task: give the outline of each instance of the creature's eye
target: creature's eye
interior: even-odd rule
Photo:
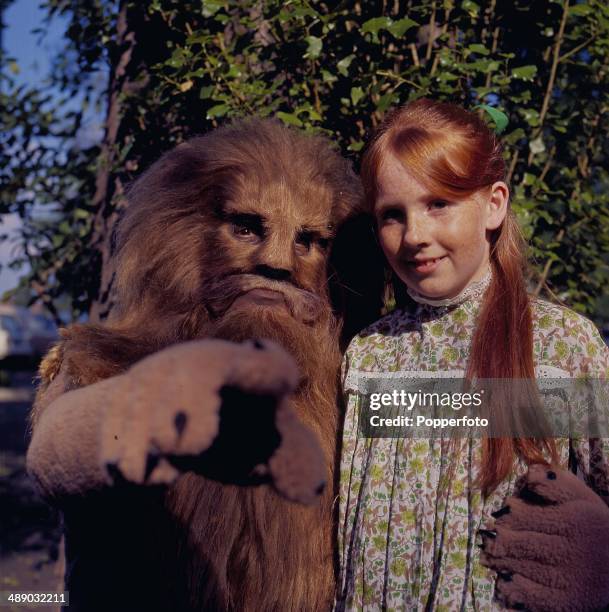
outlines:
[[[309,251],[311,247],[314,237],[313,233],[308,231],[302,231],[297,234],[295,241],[297,246],[298,251],[305,253]]]
[[[249,228],[244,226],[234,225],[233,227],[233,231],[236,235],[241,236],[249,236],[253,234],[252,230]]]
[[[233,223],[232,228],[233,233],[239,240],[255,244],[259,243],[262,239],[263,235],[262,231],[257,231],[258,228],[248,226],[247,224]]]
[[[232,213],[228,218],[234,235],[241,239],[246,239],[249,241],[258,241],[264,238],[265,230],[262,218],[260,216],[252,214],[236,213]]]
[[[327,250],[330,244],[330,239],[328,238],[319,238],[318,243],[319,246],[323,251]]]

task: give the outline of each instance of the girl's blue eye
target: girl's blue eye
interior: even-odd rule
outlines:
[[[437,210],[446,208],[448,206],[448,202],[447,202],[443,200],[435,200],[429,203],[430,208],[435,209]]]

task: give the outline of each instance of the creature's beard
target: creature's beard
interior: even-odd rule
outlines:
[[[200,332],[200,337],[213,337],[239,342],[255,338],[272,340],[279,344],[294,357],[304,376],[309,377],[318,375],[320,363],[325,361],[323,353],[336,343],[336,322],[328,306],[314,326],[296,320],[287,311],[259,305],[252,305],[245,309],[230,309],[219,318],[206,322]]]
[[[330,609],[333,589],[333,572],[332,505],[338,417],[336,391],[339,356],[335,322],[328,305],[323,319],[312,325],[296,320],[286,308],[249,304],[245,307],[238,304],[216,319],[200,322],[197,338],[215,337],[238,342],[254,338],[274,340],[294,356],[303,375],[302,382],[288,401],[299,419],[315,433],[326,459],[328,484],[318,503],[311,506],[303,506],[281,499],[271,487],[237,487],[210,481],[191,472],[178,479],[170,488],[166,500],[167,508],[179,527],[176,557],[177,584],[186,577],[186,587],[178,590],[190,597],[188,610],[303,610]],[[196,554],[186,557],[183,550],[193,550]],[[222,580],[210,580],[210,576],[220,576]]]
[[[301,419],[316,429],[323,439],[328,440],[329,431],[324,431],[333,420],[327,412],[334,412],[336,399],[336,377],[340,360],[338,345],[339,328],[329,306],[324,304],[324,311],[314,326],[297,321],[286,310],[254,305],[244,309],[230,309],[220,318],[205,322],[199,332],[199,336],[205,338],[213,337],[239,342],[253,338],[274,340],[295,358],[302,376],[301,383],[296,391],[296,406]]]

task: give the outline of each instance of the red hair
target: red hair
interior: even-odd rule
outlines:
[[[480,117],[456,105],[424,99],[420,99],[388,114],[378,129],[363,158],[361,171],[368,207],[373,210],[378,191],[377,179],[383,158],[390,153],[398,158],[413,176],[439,197],[449,199],[465,198],[497,182],[506,180],[506,167],[501,143]],[[513,212],[509,209],[505,220],[491,235],[490,261],[493,274],[480,311],[471,346],[465,379],[526,379],[532,381],[526,394],[531,411],[538,402],[533,382],[535,377],[533,351],[532,316],[525,280],[525,243]],[[479,486],[486,495],[511,473],[515,457],[520,457],[528,464],[544,461],[544,452],[549,454],[553,461],[557,460],[555,443],[551,438],[484,438]],[[505,431],[512,420],[513,399],[507,391],[502,395],[493,394],[493,418],[500,431]]]

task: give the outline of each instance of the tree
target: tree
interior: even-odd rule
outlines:
[[[231,118],[253,114],[276,116],[288,124],[329,134],[356,163],[367,135],[389,107],[422,96],[453,100],[473,109],[479,103],[502,109],[510,121],[504,136],[515,209],[530,243],[538,274],[532,288],[539,292],[545,280],[566,303],[602,322],[609,317],[597,299],[609,279],[608,116],[609,7],[603,1],[543,0],[491,0],[483,5],[467,0],[397,0],[378,2],[318,2],[302,0],[206,0],[202,3],[154,0],[147,3],[50,0],[49,14],[61,13],[71,19],[65,38],[71,61],[59,66],[55,86],[65,93],[78,91],[83,76],[103,69],[109,80],[102,102],[106,110],[105,138],[99,147],[82,150],[69,149],[63,164],[51,156],[42,164],[25,163],[1,173],[2,212],[17,209],[28,222],[24,245],[34,245],[41,255],[28,278],[38,297],[51,304],[61,292],[71,294],[74,312],[89,311],[102,319],[111,303],[111,228],[120,211],[123,187],[166,149]],[[56,130],[66,119],[54,114],[45,124],[35,104],[13,120],[9,132],[20,149],[27,130]],[[52,226],[38,226],[32,210],[53,203],[59,217]],[[48,183],[52,175],[54,189],[42,199],[25,196],[28,184]],[[78,116],[62,137],[68,144],[78,123]]]

